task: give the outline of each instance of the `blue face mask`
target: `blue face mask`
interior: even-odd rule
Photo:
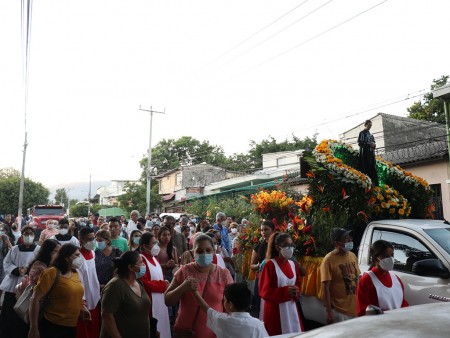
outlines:
[[[100,242],[96,242],[98,249],[102,251],[103,250],[106,248],[106,242],[104,241]]]
[[[132,240],[134,244],[138,245],[140,240],[140,237],[133,237],[133,239]]]
[[[145,274],[146,270],[146,266],[145,265],[141,265],[143,266],[140,266],[140,268],[139,272],[135,272],[135,275],[137,279],[142,278]]]
[[[206,267],[213,263],[213,254],[198,254],[195,256],[196,262],[197,264],[202,267]]]
[[[353,242],[348,242],[344,244],[344,248],[342,248],[346,251],[351,251],[353,248]]]

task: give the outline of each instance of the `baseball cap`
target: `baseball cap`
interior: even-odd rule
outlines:
[[[343,237],[347,235],[351,232],[351,230],[347,230],[342,228],[333,228],[331,232],[331,238],[332,242],[334,242],[338,241]]]

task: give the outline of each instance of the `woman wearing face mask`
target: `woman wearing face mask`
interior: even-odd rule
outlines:
[[[58,234],[59,232],[57,228],[58,226],[58,222],[55,220],[50,220],[52,219],[46,221],[46,229],[43,230],[40,235],[39,240],[39,245],[43,245],[41,244],[47,239],[49,239]]]
[[[63,337],[72,338],[76,337],[76,328],[78,319],[90,320],[90,312],[83,303],[83,298],[84,290],[81,282],[78,276],[77,270],[83,263],[83,259],[78,248],[70,244],[64,244],[60,249],[51,267],[43,272],[38,281],[31,299],[29,312],[30,322],[29,338],[47,337],[52,338]],[[47,293],[50,299],[49,303],[44,310],[44,315],[41,321],[38,322],[40,302]],[[49,292],[55,281],[56,281],[55,287]]]
[[[230,231],[228,235],[229,239],[229,241],[231,244],[231,250],[232,252],[229,254],[233,256],[233,249],[236,247],[235,241],[237,237],[238,233],[238,225],[236,222],[232,222],[230,225]]]
[[[3,307],[0,316],[0,337],[14,337],[15,328],[19,325],[21,320],[16,314],[13,308],[17,300],[15,294],[15,286],[20,283],[27,272],[30,262],[34,260],[40,248],[40,247],[34,244],[35,234],[33,228],[27,226],[22,229],[22,239],[23,243],[12,247],[7,254],[3,262],[5,276],[0,286],[0,290],[4,292],[4,296]]]
[[[356,292],[357,304],[357,315],[362,316],[366,314],[366,309],[368,305],[374,305],[379,307],[384,311],[395,309],[408,306],[408,302],[404,299],[404,287],[399,277],[392,272],[394,265],[394,250],[392,244],[383,240],[377,240],[372,244],[371,249],[372,264],[368,271],[359,280]]]
[[[122,255],[122,252],[118,248],[114,248],[110,245],[112,244],[110,232],[106,230],[99,230],[95,235],[95,240],[97,245],[97,249],[95,251],[95,265],[97,276],[101,289],[113,278],[114,266],[114,260]]]
[[[103,290],[101,303],[102,311],[102,322],[100,338],[119,337],[148,338],[150,335],[150,324],[149,313],[151,310],[151,302],[144,288],[138,280],[146,273],[146,268],[142,257],[138,251],[128,251],[114,261],[116,268],[116,276],[110,280]]]
[[[215,255],[213,257],[213,264],[215,264],[223,268],[226,268],[225,262],[221,254],[221,249],[219,245],[217,243],[217,235],[209,230],[206,234],[207,235],[212,239],[214,247],[214,251]]]
[[[58,228],[58,234],[51,238],[53,238],[57,240],[61,243],[61,245],[67,244],[71,244],[75,246],[80,247],[80,244],[77,238],[71,235],[69,231],[69,222],[67,219],[63,218],[57,223],[59,223]]]
[[[133,230],[130,235],[130,237],[128,243],[129,250],[132,251],[137,250],[139,247],[139,243],[141,235],[142,237],[142,232],[139,230]]]
[[[259,294],[264,300],[264,321],[266,329],[270,336],[298,332],[303,332],[303,325],[300,318],[300,314],[296,303],[300,295],[301,277],[300,266],[295,262],[291,260],[294,250],[294,246],[293,241],[289,234],[285,233],[276,232],[269,239],[266,262],[261,272],[259,282]]]
[[[152,301],[152,308],[151,315],[158,320],[157,329],[160,333],[160,338],[171,338],[169,316],[168,309],[164,302],[164,293],[168,286],[168,282],[164,279],[162,267],[161,266],[156,258],[160,252],[160,248],[156,239],[152,233],[144,232],[140,238],[139,249],[146,269],[144,274],[141,279],[144,286],[145,290]]]
[[[207,318],[205,313],[199,309],[191,291],[198,290],[203,299],[207,302],[210,307],[220,312],[224,312],[222,300],[223,293],[226,285],[234,283],[228,270],[220,267],[212,263],[214,254],[214,245],[211,237],[203,234],[195,236],[194,245],[194,252],[195,262],[184,265],[177,271],[165,295],[165,302],[167,306],[172,306],[180,302],[179,310],[174,327],[174,332],[181,334],[187,331],[194,331],[194,337],[201,338],[214,338],[215,334],[206,326]]]

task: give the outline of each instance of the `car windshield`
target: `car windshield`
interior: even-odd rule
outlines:
[[[61,208],[36,208],[34,211],[34,215],[38,216],[43,215],[63,215],[63,209]]]
[[[424,229],[425,232],[436,242],[448,253],[450,254],[450,228],[437,228],[435,229]]]

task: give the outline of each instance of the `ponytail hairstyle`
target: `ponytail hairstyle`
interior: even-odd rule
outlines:
[[[370,270],[376,266],[377,261],[377,257],[381,256],[388,248],[394,249],[391,243],[387,241],[383,240],[378,240],[373,243],[372,244],[370,249],[371,259],[371,264],[369,268],[369,270]]]
[[[278,256],[280,252],[276,249],[276,245],[281,245],[287,238],[291,238],[289,234],[287,233],[280,232],[276,232],[271,235],[271,236],[268,241],[268,245],[267,249],[266,260],[269,260],[274,258]]]
[[[155,237],[153,233],[149,232],[143,232],[140,238],[139,243],[138,251],[141,253],[142,253],[142,246],[150,244],[151,240]]]
[[[275,227],[274,223],[270,220],[264,220],[261,224],[260,226],[266,226],[272,229],[272,231],[275,231]]]
[[[137,262],[139,258],[139,252],[135,251],[128,251],[124,253],[118,258],[114,258],[115,274],[120,278],[124,278],[128,277],[129,271],[128,266],[131,265],[135,265]]]

